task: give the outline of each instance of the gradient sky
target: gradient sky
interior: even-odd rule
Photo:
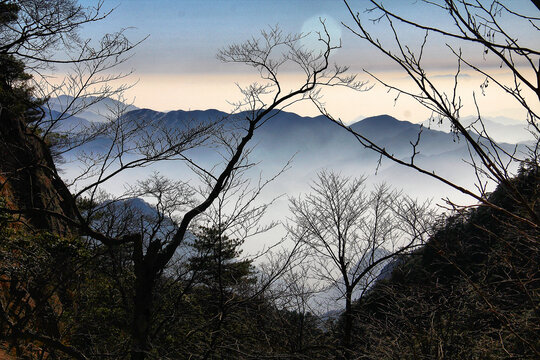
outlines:
[[[98,24],[85,27],[80,34],[84,37],[98,38],[100,34],[116,31],[121,28],[129,28],[127,34],[135,41],[149,36],[135,51],[132,57],[122,70],[134,69],[135,73],[130,80],[138,80],[137,85],[127,93],[134,101],[135,105],[160,110],[217,108],[226,111],[231,109],[227,102],[240,99],[235,82],[245,85],[257,79],[252,69],[238,65],[220,63],[215,55],[219,49],[233,43],[238,43],[258,34],[260,30],[277,24],[286,32],[305,32],[311,30],[319,17],[326,18],[332,34],[342,39],[343,48],[338,51],[334,59],[339,64],[350,65],[353,72],[361,72],[364,67],[403,86],[407,86],[404,75],[396,71],[394,65],[379,55],[341,25],[342,21],[350,24],[351,20],[346,8],[340,0],[163,0],[105,0],[104,8],[116,8],[109,17]],[[387,113],[403,120],[419,122],[425,120],[429,114],[420,106],[402,97],[395,106],[393,95],[380,86],[376,86],[372,91],[365,93],[354,93],[350,91],[334,91],[325,93],[328,108],[348,122],[367,116]],[[427,65],[441,82],[441,86],[450,86],[450,77],[455,61],[448,53],[443,42],[432,39]],[[395,0],[384,2],[404,15],[412,16],[422,21],[445,25],[445,16],[433,12],[425,13],[417,0]],[[519,107],[501,98],[493,89],[490,96],[480,99],[486,110],[486,115],[494,116],[498,115],[520,117],[516,112]],[[469,96],[473,91],[478,92],[483,79],[465,73],[462,78],[463,92]],[[536,11],[527,0],[512,0],[511,4],[518,4],[523,11]],[[317,115],[316,111],[306,104],[293,110],[305,115]],[[355,9],[362,11],[368,6],[367,0],[350,1]],[[404,32],[410,41],[418,44],[421,38],[417,33]],[[298,76],[293,73],[285,74],[284,82],[292,84]],[[389,40],[389,35],[379,26],[377,33],[382,40]],[[83,0],[82,5],[94,6],[96,1]],[[538,39],[527,39],[538,46]],[[360,73],[360,79],[368,79],[367,75]]]

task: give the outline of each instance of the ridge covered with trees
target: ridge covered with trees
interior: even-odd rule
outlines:
[[[536,358],[539,354],[540,311],[540,254],[538,229],[516,222],[510,217],[488,207],[479,207],[445,218],[436,226],[434,234],[423,247],[399,262],[389,279],[378,282],[363,299],[355,304],[355,328],[357,352],[367,358],[397,358],[424,359],[441,358],[464,359]],[[524,164],[518,176],[511,181],[530,199],[539,199],[540,175],[537,165]],[[488,197],[493,203],[513,212],[523,212],[505,189],[500,186]],[[540,212],[537,201],[535,211]]]

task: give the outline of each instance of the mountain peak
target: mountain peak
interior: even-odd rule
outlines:
[[[369,121],[367,122],[374,121],[393,121],[391,122],[399,121],[401,121],[392,116],[387,114],[380,114],[382,115],[378,115],[365,118],[362,120],[360,121]]]
[[[364,134],[368,134],[376,138],[397,136],[396,135],[404,131],[412,131],[410,130],[418,131],[420,125],[405,121],[401,121],[389,115],[385,114],[366,118],[351,125],[350,128],[357,132]]]
[[[376,124],[379,126],[393,126],[401,124],[412,125],[416,125],[408,121],[396,119],[396,118],[390,115],[386,114],[381,115],[373,116],[365,118],[351,125],[352,126],[359,124],[363,124],[363,126]]]

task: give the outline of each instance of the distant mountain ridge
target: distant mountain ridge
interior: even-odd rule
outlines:
[[[61,96],[49,99],[47,104],[49,109],[59,114],[66,112],[66,110],[71,109],[70,113],[73,115],[91,122],[100,122],[107,121],[108,117],[116,115],[117,110],[124,110],[127,112],[138,109],[137,107],[131,104],[127,104],[115,99],[107,98],[100,98],[91,96],[83,98],[77,98],[67,95],[61,95]],[[75,113],[73,113],[75,109],[80,110]]]
[[[379,164],[380,155],[364,148],[352,134],[322,116],[308,117],[283,111],[275,114],[257,130],[251,143],[254,148],[251,154],[252,161],[257,164],[256,171],[276,172],[293,157],[292,167],[281,192],[292,193],[299,191],[311,180],[316,172],[326,168],[330,168],[351,176],[372,175],[369,181],[378,182],[384,181],[415,196],[426,197],[442,197],[449,189],[440,183],[385,159]],[[351,129],[363,135],[399,159],[409,163],[413,150],[411,143],[416,143],[420,131],[420,141],[416,149],[420,153],[415,156],[415,164],[421,166],[463,186],[471,186],[476,180],[474,173],[463,159],[468,160],[469,153],[464,139],[453,134],[406,121],[401,121],[389,115],[381,115],[366,118],[350,125]],[[127,120],[135,120],[142,125],[146,122],[172,128],[177,128],[217,121],[222,125],[237,128],[245,125],[246,113],[229,114],[215,109],[186,111],[180,110],[165,112],[136,108],[123,115]],[[190,155],[198,156],[205,166],[224,161],[222,157],[212,149],[192,149]],[[84,150],[93,152],[106,149],[111,140],[99,138],[92,143],[86,144]],[[500,144],[506,151],[513,153],[515,145],[508,144]],[[525,152],[523,144],[517,147],[518,154]],[[174,171],[169,167],[164,166],[157,171]],[[84,118],[79,119],[75,122],[85,122]],[[172,177],[181,175],[173,172]]]
[[[271,141],[273,145],[294,142],[300,145],[307,145],[307,149],[318,149],[333,144],[339,148],[347,147],[360,146],[351,134],[331,122],[323,116],[309,117],[304,117],[291,112],[281,111],[265,123],[256,133],[255,138],[264,142]],[[400,121],[389,115],[381,115],[367,118],[350,125],[352,129],[381,144],[390,144],[389,148],[394,149],[399,152],[411,147],[410,141],[416,140],[421,125],[405,121]],[[180,110],[167,112],[161,112],[148,109],[138,109],[129,112],[124,116],[151,121],[164,121],[167,126],[186,126],[189,122],[202,123],[212,120],[228,118],[233,121],[244,118],[247,113],[240,113],[231,115],[216,109],[187,111]],[[421,145],[425,142],[437,144],[437,150],[433,151],[432,146],[424,146],[429,155],[444,152],[453,148],[452,146],[442,147],[441,140],[445,139],[448,144],[455,142],[452,136],[444,132],[424,128]]]
[[[297,151],[328,152],[335,157],[336,151],[340,153],[338,157],[343,159],[343,150],[353,154],[358,152],[361,147],[353,136],[331,122],[323,116],[305,117],[285,111],[278,112],[256,132],[255,140],[264,148],[269,147],[276,151],[280,151],[276,144],[287,147],[294,142],[298,147]],[[420,141],[417,149],[422,157],[437,155],[455,151],[465,145],[458,137],[453,134],[406,121],[399,120],[389,115],[379,115],[366,118],[350,125],[351,129],[365,136],[400,159],[412,154],[412,143],[416,143],[420,131]],[[245,117],[247,113],[229,114],[215,109],[186,111],[182,110],[163,112],[145,108],[140,109],[128,104],[127,111],[123,116],[129,119],[136,119],[151,122],[160,122],[169,127],[180,127],[187,126],[191,123],[203,123],[225,119],[224,123],[241,120]],[[107,99],[104,104],[94,104],[84,111],[65,121],[61,128],[77,129],[84,127],[93,122],[108,108],[121,105],[115,100]],[[61,108],[60,104],[72,101],[70,97],[66,96],[50,100],[51,108]],[[53,110],[53,114],[59,114],[58,110]]]
[[[500,116],[494,117],[482,117],[482,125],[478,121],[478,117],[472,116],[468,116],[461,119],[462,124],[466,127],[471,127],[469,131],[473,131],[473,126],[477,133],[485,130],[491,138],[498,142],[517,143],[530,141],[534,139],[533,135],[528,131],[526,122],[522,120],[522,122],[504,117]],[[440,124],[427,120],[423,122],[424,126],[436,130],[446,132],[450,132],[450,125],[446,122]]]

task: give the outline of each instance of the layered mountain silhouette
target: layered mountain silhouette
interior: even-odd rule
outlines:
[[[47,110],[50,110],[57,114],[69,113],[71,115],[93,122],[103,122],[108,120],[111,116],[114,117],[121,110],[126,111],[130,111],[138,109],[135,105],[125,104],[121,101],[109,98],[100,98],[91,96],[83,98],[77,98],[67,95],[63,95],[58,97],[50,99],[47,104]]]
[[[534,140],[534,137],[524,124],[525,123],[502,116],[498,116],[493,118],[482,118],[482,125],[478,121],[478,117],[469,116],[461,119],[462,125],[469,127],[472,131],[481,132],[485,129],[491,138],[498,142],[517,143],[526,142]],[[424,125],[433,129],[446,132],[450,132],[450,127],[447,122],[440,124],[429,120],[424,122]]]
[[[413,196],[446,198],[448,187],[384,158],[380,164],[378,154],[363,147],[352,134],[322,116],[306,117],[284,111],[275,114],[256,131],[253,142],[252,161],[258,163],[257,171],[265,171],[274,172],[294,157],[291,170],[284,176],[282,193],[297,193],[307,190],[307,184],[313,179],[316,172],[324,168],[329,168],[351,176],[369,175],[372,182],[386,182],[395,187],[402,188]],[[413,144],[417,144],[415,149],[418,153],[414,159],[416,164],[465,186],[470,186],[477,178],[467,162],[470,162],[469,150],[464,139],[453,134],[406,121],[401,121],[389,115],[382,115],[366,118],[349,126],[353,130],[369,139],[397,158],[410,163],[413,152]],[[124,115],[125,119],[142,124],[158,124],[167,128],[183,128],[215,121],[224,127],[241,128],[245,123],[246,112],[232,115],[214,109],[206,110],[161,112],[148,109],[133,108]],[[106,148],[108,140],[101,138],[85,145],[85,150],[95,151]],[[223,161],[222,156],[205,148],[204,164],[209,166],[212,161],[216,162]],[[523,145],[498,143],[505,151],[518,153],[527,151]],[[85,113],[81,113],[69,121],[77,125],[96,120],[84,118]],[[179,174],[174,173],[168,174],[173,177]]]

